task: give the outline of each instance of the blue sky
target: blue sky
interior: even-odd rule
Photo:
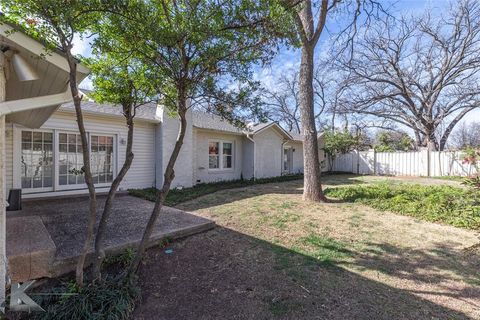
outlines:
[[[277,54],[268,66],[256,66],[254,69],[254,79],[260,81],[266,88],[274,89],[278,78],[283,74],[291,72],[293,70],[298,70],[300,62],[300,51],[297,49],[291,49],[283,48],[279,54]],[[427,8],[433,8],[432,13],[436,12],[441,13],[448,9],[449,4],[449,0],[400,0],[396,1],[384,0],[380,0],[385,7],[390,7],[390,12],[394,15],[411,15],[421,14]],[[330,35],[328,30],[335,30],[339,25],[334,21],[327,21],[327,32],[324,32],[316,49],[317,55],[327,48]],[[75,44],[73,49],[75,54],[80,54],[87,57],[91,55],[91,49],[87,39],[80,39],[80,37],[76,37]],[[464,120],[467,121],[480,121],[480,109],[469,114]],[[87,78],[80,86],[84,88],[91,89],[91,83]]]

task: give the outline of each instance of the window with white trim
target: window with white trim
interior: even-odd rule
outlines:
[[[212,170],[230,169],[233,168],[233,143],[228,141],[209,141],[208,149],[209,155],[209,169]]]

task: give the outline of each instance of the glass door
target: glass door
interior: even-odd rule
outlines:
[[[21,135],[21,186],[25,193],[34,192],[38,192],[53,191],[53,132],[46,132],[22,130]]]

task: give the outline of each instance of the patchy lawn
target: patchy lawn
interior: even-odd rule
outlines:
[[[415,218],[378,210],[359,203],[330,203],[324,204],[306,203],[301,200],[302,180],[279,183],[274,183],[220,191],[180,204],[178,207],[215,220],[219,228],[172,244],[173,254],[165,254],[163,249],[156,248],[149,251],[140,273],[143,299],[135,311],[135,319],[398,319],[480,319],[480,258],[478,232],[419,220]],[[366,185],[379,177],[325,176],[326,187],[357,184]],[[449,184],[456,181],[433,180]]]

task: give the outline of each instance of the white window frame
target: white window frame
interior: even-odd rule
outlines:
[[[234,141],[228,140],[213,139],[209,139],[207,143],[207,163],[208,171],[217,172],[222,171],[220,172],[233,171],[235,167],[235,145]],[[210,143],[218,143],[219,145],[219,155],[218,153],[219,161],[219,167],[217,168],[210,168],[210,164],[209,159],[210,156],[209,151],[209,147]],[[230,143],[232,146],[232,166],[229,168],[224,168],[223,151],[223,144],[225,143]]]
[[[18,145],[18,149],[14,147],[14,154],[13,159],[14,163],[14,167],[17,166],[17,170],[14,169],[14,179],[15,181],[16,171],[18,174],[18,182],[14,182],[14,188],[21,188],[23,193],[27,194],[31,193],[35,193],[50,192],[54,191],[55,183],[55,163],[56,159],[55,146],[56,143],[54,130],[44,129],[31,129],[23,127],[14,127],[14,145]],[[22,131],[35,132],[41,132],[52,133],[52,159],[52,187],[32,188],[22,188],[21,175],[21,168],[22,146]],[[16,152],[19,155],[15,155]]]
[[[96,136],[100,136],[111,137],[113,138],[112,145],[113,143],[113,147],[112,172],[113,176],[112,177],[112,182],[101,183],[97,183],[96,182],[95,187],[110,187],[117,175],[117,164],[118,160],[117,149],[117,135],[115,134],[109,134],[98,132],[89,132],[88,135],[88,141],[90,153],[91,156],[91,137],[92,135]]]
[[[59,134],[62,133],[79,134],[79,132],[71,129],[61,129],[49,128],[33,129],[14,124],[13,127],[13,155],[12,159],[13,179],[13,188],[22,189],[22,192],[26,194],[36,194],[61,191],[78,190],[86,190],[86,184],[65,185],[59,185]],[[53,134],[53,156],[52,187],[44,188],[22,188],[21,181],[21,157],[22,147],[21,132],[23,131],[38,132],[47,132]],[[113,171],[113,181],[118,174],[118,137],[121,132],[114,132],[91,131],[87,132],[88,146],[91,151],[90,135],[108,136],[113,138],[113,157],[112,161]],[[111,182],[107,183],[99,183],[95,184],[95,187],[102,188],[111,186]]]

